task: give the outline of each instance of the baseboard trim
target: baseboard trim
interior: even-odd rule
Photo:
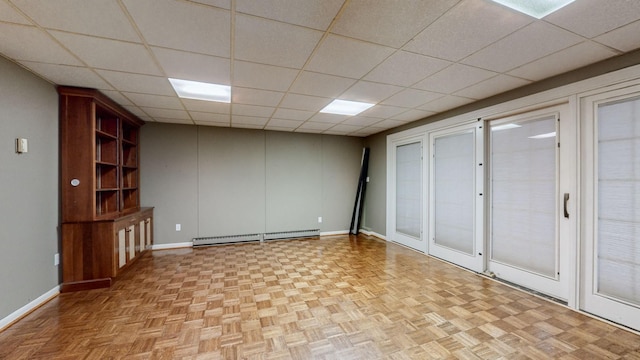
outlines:
[[[344,235],[349,234],[349,231],[347,230],[342,230],[340,231],[336,231],[320,232],[320,236],[327,236]]]
[[[193,243],[191,242],[184,242],[180,243],[160,244],[156,244],[152,245],[151,249],[154,250],[163,250],[181,248],[189,248],[193,247]]]
[[[0,320],[0,332],[1,332],[46,303],[60,294],[60,286],[58,285],[52,289],[37,298]]]
[[[363,229],[360,229],[360,233],[361,232],[366,235],[375,237],[385,241],[387,240],[385,236],[375,232]]]

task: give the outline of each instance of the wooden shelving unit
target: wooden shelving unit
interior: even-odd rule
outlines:
[[[58,90],[60,101],[61,174],[62,202],[62,253],[63,279],[62,292],[108,286],[116,276],[152,244],[152,208],[140,208],[139,173],[139,131],[144,122],[96,90],[61,86]]]

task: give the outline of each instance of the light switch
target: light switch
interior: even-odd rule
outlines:
[[[28,151],[28,140],[25,138],[17,138],[16,141],[16,152],[20,154],[21,153],[27,153]]]
[[[181,231],[181,224],[176,224],[175,228],[177,232],[178,231]]]

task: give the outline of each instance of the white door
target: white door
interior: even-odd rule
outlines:
[[[575,262],[575,215],[572,210],[575,199],[575,136],[574,118],[568,115],[568,106],[565,105],[488,122],[488,153],[489,167],[488,186],[489,196],[487,237],[489,247],[488,270],[499,278],[560,299],[569,300],[571,282],[575,283],[575,273],[571,267]]]
[[[430,197],[429,254],[478,272],[484,271],[482,226],[483,192],[483,146],[482,123],[459,127],[455,129],[435,132],[430,135]]]
[[[636,329],[640,329],[640,86],[593,96],[584,99],[582,106],[585,122],[582,135],[585,164],[583,168],[583,227],[584,241],[582,257],[583,273],[580,302],[581,309]]]
[[[402,141],[394,144],[395,176],[393,180],[395,184],[395,202],[393,218],[391,222],[392,226],[392,236],[391,240],[420,251],[426,252],[426,242],[423,235],[423,200],[424,190],[423,141],[421,137]]]

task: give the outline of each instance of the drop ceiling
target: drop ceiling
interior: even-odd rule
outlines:
[[[640,0],[578,0],[539,21],[488,0],[95,0],[0,0],[0,54],[54,84],[97,88],[145,121],[356,136],[366,136],[640,48]],[[220,103],[178,98],[167,78],[209,82],[232,86],[232,103]],[[334,99],[376,103],[373,107],[356,116],[326,114],[318,112]]]

